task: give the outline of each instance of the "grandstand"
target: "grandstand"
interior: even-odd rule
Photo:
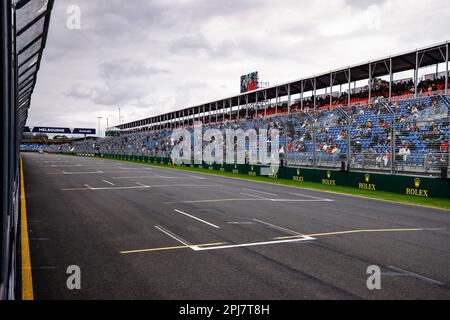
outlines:
[[[174,144],[170,137],[173,130],[182,127],[192,130],[195,121],[201,121],[207,125],[203,128],[230,129],[256,129],[274,127],[282,131],[281,143],[287,152],[286,166],[342,169],[344,165],[349,170],[377,171],[395,173],[407,173],[447,177],[449,162],[449,99],[448,42],[425,48],[312,77],[189,108],[118,126],[122,134],[92,143],[80,142],[63,146],[65,152],[169,157]],[[424,76],[420,82],[418,69],[445,62],[447,72]],[[395,73],[407,70],[414,66],[414,79],[393,81]],[[316,92],[320,89],[331,92],[336,85],[342,86],[345,82],[349,89],[340,93],[317,96]],[[367,80],[370,85],[360,88],[350,88],[353,81]],[[387,75],[392,81],[383,81],[378,78]],[[299,100],[291,101],[300,92]],[[312,96],[304,97],[308,90]],[[48,152],[56,151],[50,146]],[[326,78],[330,80],[327,88]]]

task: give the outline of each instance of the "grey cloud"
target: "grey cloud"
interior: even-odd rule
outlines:
[[[99,87],[94,88],[90,97],[90,100],[94,103],[101,105],[107,105],[112,106],[124,104],[128,103],[134,100],[138,100],[144,98],[148,94],[148,90],[142,87],[130,85],[126,85],[122,83],[114,83],[103,88]]]
[[[171,53],[176,54],[197,54],[203,52],[207,53],[213,51],[207,39],[201,34],[198,34],[193,36],[188,36],[179,38],[168,43],[168,48]]]
[[[92,89],[89,89],[83,88],[81,84],[77,83],[78,84],[73,84],[65,93],[66,96],[74,98],[87,99],[89,99],[92,95]]]
[[[403,1],[363,0],[314,1],[298,0],[271,1],[247,0],[57,0],[54,7],[48,40],[30,113],[30,124],[37,125],[46,118],[57,121],[57,125],[75,126],[91,118],[96,127],[96,119],[92,114],[112,112],[119,105],[123,106],[130,121],[150,112],[155,114],[236,94],[239,90],[239,76],[248,71],[258,70],[263,78],[273,84],[385,55],[446,40],[441,32],[435,30],[449,30],[450,2],[435,0],[409,0],[406,6]],[[67,5],[80,5],[82,30],[66,29]],[[376,18],[381,28],[373,28],[364,21]],[[337,29],[343,27],[344,33],[322,32],[330,26]],[[366,10],[371,5],[377,5],[376,10]]]
[[[351,6],[354,7],[361,9],[366,9],[371,6],[374,5],[378,6],[382,6],[388,0],[346,0],[346,3]]]
[[[134,62],[126,59],[121,59],[110,62],[102,63],[99,67],[99,75],[104,79],[109,81],[118,80],[122,80],[128,78],[137,78],[148,77],[159,74],[166,74],[170,72],[167,70],[148,66],[143,63],[138,62]]]
[[[160,74],[167,74],[168,70],[148,66],[143,63],[126,60],[114,60],[116,61],[106,62],[99,65],[99,76],[103,83],[92,87],[88,88],[78,83],[74,84],[67,90],[66,95],[73,98],[86,99],[96,104],[103,105],[114,105],[126,103],[133,101],[139,101],[149,94],[150,77]],[[149,85],[142,85],[146,83]]]

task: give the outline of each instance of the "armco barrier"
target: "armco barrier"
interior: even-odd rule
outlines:
[[[280,167],[278,171],[267,177],[271,179],[283,179],[300,182],[313,182],[330,186],[345,186],[368,191],[384,191],[407,195],[412,197],[435,198],[443,198],[450,199],[450,180],[417,176],[396,175],[376,173],[352,172],[348,172],[332,170],[325,170],[306,168],[292,168]],[[228,164],[220,165],[217,164],[209,165],[205,163],[201,164],[192,164],[181,165],[181,167],[188,167],[199,168],[211,171],[219,171],[254,176],[261,176],[261,166],[255,165],[232,165]],[[99,157],[120,160],[133,161],[152,164],[172,165],[171,159],[167,158],[139,156],[125,155],[99,155]]]

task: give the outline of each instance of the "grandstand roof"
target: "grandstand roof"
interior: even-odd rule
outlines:
[[[184,115],[198,114],[203,112],[203,107],[207,107],[206,110],[214,111],[236,106],[255,103],[266,100],[273,99],[280,97],[314,91],[314,83],[316,90],[329,88],[331,83],[336,86],[347,84],[351,82],[374,78],[405,71],[417,69],[443,63],[448,61],[448,52],[449,40],[442,43],[370,61],[329,71],[324,73],[303,78],[293,81],[253,91],[191,107],[132,122],[118,126],[121,129],[130,129],[143,126],[165,120],[172,120]]]
[[[28,114],[28,110],[31,103],[31,97],[35,86],[44,48],[46,43],[48,32],[50,17],[53,6],[54,0],[17,0],[15,7],[15,23],[16,41],[17,65],[17,74],[18,84],[17,88],[18,94],[19,123],[22,130],[24,128]]]

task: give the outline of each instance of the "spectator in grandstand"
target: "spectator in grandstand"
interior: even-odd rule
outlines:
[[[411,154],[411,151],[405,141],[404,143],[400,149],[398,154],[399,156],[403,162],[407,162],[408,158]]]
[[[281,167],[284,167],[285,165],[285,149],[283,144],[279,150],[279,159]]]
[[[335,144],[334,144],[331,149],[331,152],[330,153],[334,155],[341,153],[341,152],[337,145]]]
[[[408,145],[409,150],[414,151],[417,149],[416,146],[415,142],[412,140],[411,140]]]
[[[449,151],[449,148],[450,144],[448,139],[446,139],[441,143],[440,147],[440,151],[441,153],[445,153]]]
[[[346,134],[346,130],[341,130],[337,138],[337,141],[341,141],[345,140],[347,135]]]
[[[382,158],[384,166],[387,167],[389,164],[391,160],[391,154],[388,150]]]

